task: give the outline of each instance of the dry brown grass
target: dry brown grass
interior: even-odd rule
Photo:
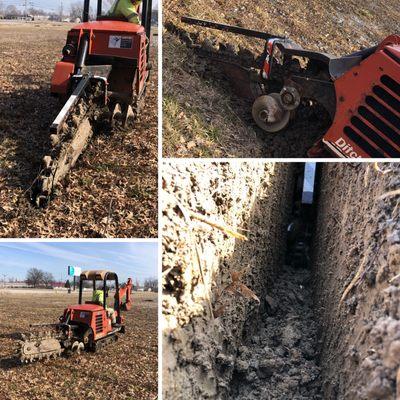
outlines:
[[[158,356],[157,323],[157,294],[133,292],[133,306],[130,312],[125,312],[127,330],[125,335],[120,335],[119,340],[95,353],[84,353],[78,357],[61,357],[54,360],[37,362],[26,365],[19,365],[13,353],[19,333],[27,331],[30,324],[56,322],[66,306],[77,302],[77,294],[55,293],[51,292],[34,294],[28,293],[5,292],[0,289],[0,379],[2,383],[0,387],[0,399],[5,400],[16,400],[27,398],[34,400],[56,399],[61,400],[75,398],[93,400],[104,398],[112,400],[137,399],[149,400],[157,398],[157,360]]]
[[[52,71],[65,42],[68,25],[62,24],[0,24],[0,223],[0,237],[157,237],[157,83],[156,48],[152,49],[154,66],[144,109],[134,128],[108,136],[102,135],[95,136],[68,178],[60,195],[44,210],[38,210],[32,207],[25,193],[36,176],[43,156],[48,146],[48,128],[61,106],[50,96],[49,88]]]
[[[185,15],[226,23],[286,36],[311,49],[328,52],[339,55],[349,53],[356,50],[361,46],[368,46],[397,31],[400,18],[400,11],[395,0],[351,0],[344,2],[336,0],[278,0],[266,3],[258,0],[244,0],[240,1],[216,0],[203,1],[189,0],[171,0],[164,5],[165,21],[172,21],[179,26],[190,32],[202,32],[202,36],[215,37],[223,41],[229,41],[245,47],[260,50],[263,44],[258,40],[253,41],[248,38],[212,30],[201,30],[197,27],[191,27],[180,22],[180,16]]]
[[[164,113],[163,146],[164,156],[185,157],[235,157],[246,153],[253,157],[262,156],[255,144],[258,140],[255,132],[250,130],[235,113],[230,106],[230,92],[222,87],[213,86],[212,82],[205,81],[196,71],[200,64],[205,62],[194,57],[192,53],[173,35],[164,30],[163,67],[163,109]]]

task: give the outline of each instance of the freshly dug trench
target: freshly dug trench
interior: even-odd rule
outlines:
[[[166,165],[163,176],[164,197],[163,240],[164,295],[163,300],[163,390],[165,399],[360,399],[397,399],[399,395],[400,289],[399,267],[400,263],[400,190],[400,164],[375,165],[371,164],[328,164],[320,166],[317,197],[317,215],[315,224],[307,240],[311,245],[311,261],[303,265],[293,262],[293,248],[286,240],[286,227],[299,203],[293,193],[300,166],[280,164],[265,164],[255,162],[243,163]],[[182,209],[198,212],[208,218],[213,217],[236,229],[239,225],[250,239],[246,242],[230,239],[222,232],[203,224],[186,222]],[[250,296],[231,295],[227,293],[236,272],[241,272],[240,281],[260,298],[260,305]],[[222,302],[226,306],[222,311],[216,306]],[[267,186],[259,186],[262,181],[270,182]]]
[[[283,246],[275,245],[284,243],[286,227],[290,211],[295,164],[277,164],[256,161],[245,163],[221,163],[165,164],[163,170],[163,281],[164,285],[163,306],[163,330],[164,334],[163,357],[163,387],[165,399],[187,399],[226,398],[229,393],[238,349],[242,344],[243,329],[250,319],[256,328],[265,305],[266,283],[272,282],[272,277],[284,258]],[[197,220],[186,221],[181,209],[196,213],[247,235],[248,241],[236,240],[222,231]],[[223,289],[232,283],[233,273],[241,273],[240,282],[255,293],[261,301],[260,305],[253,298],[237,295],[231,295]],[[221,313],[219,306],[222,298],[225,307]]]
[[[313,307],[311,293],[312,288],[309,269],[297,269],[286,265],[278,274],[265,300],[266,308],[261,316],[262,320],[258,329],[249,328],[244,331],[243,338],[243,344],[239,347],[231,385],[230,398],[240,400],[273,399],[323,399],[320,389],[320,372],[317,362],[317,347],[318,343],[317,326],[313,313]]]

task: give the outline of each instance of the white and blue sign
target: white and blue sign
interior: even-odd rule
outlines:
[[[68,275],[71,276],[80,276],[81,272],[81,268],[79,267],[68,266]]]

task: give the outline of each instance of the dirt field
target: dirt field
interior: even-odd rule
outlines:
[[[306,0],[277,0],[266,3],[260,0],[231,1],[223,0],[197,1],[174,0],[164,4],[164,22],[163,51],[164,73],[163,77],[164,135],[164,154],[168,156],[185,157],[304,157],[308,148],[326,131],[329,123],[320,107],[300,107],[296,117],[285,130],[277,134],[267,135],[257,127],[251,118],[251,103],[237,97],[224,76],[224,72],[198,56],[183,43],[189,40],[196,44],[201,43],[206,39],[231,44],[237,48],[246,49],[258,55],[262,52],[262,41],[182,24],[179,19],[183,15],[260,30],[289,37],[304,47],[312,50],[325,52],[340,56],[374,45],[388,35],[398,32],[400,13],[396,0],[354,0],[343,2],[336,0]]]
[[[54,360],[42,361],[21,366],[15,359],[16,341],[21,333],[29,331],[29,324],[39,323],[56,322],[67,304],[77,304],[77,293],[71,295],[41,292],[28,294],[17,291],[8,291],[0,290],[0,379],[2,383],[0,387],[0,398],[6,400],[29,398],[33,400],[46,399],[60,400],[72,398],[94,400],[99,398],[132,400],[141,399],[152,400],[157,398],[158,341],[157,326],[157,294],[133,292],[133,307],[129,312],[125,312],[127,330],[125,335],[120,335],[119,340],[95,353],[85,353],[80,356],[66,358],[65,356]]]
[[[44,210],[35,209],[29,202],[27,192],[38,172],[42,158],[48,148],[49,126],[61,108],[58,101],[50,96],[50,80],[55,63],[60,59],[61,50],[65,42],[69,24],[4,24],[0,24],[0,227],[0,237],[157,237],[157,82],[156,47],[152,48],[153,73],[147,94],[147,105],[133,129],[108,135],[96,135],[66,181],[60,195]]]
[[[264,163],[254,162],[202,163],[167,165],[163,174],[163,392],[165,400],[195,399],[248,400],[268,399],[325,400],[398,400],[400,396],[400,278],[399,271],[400,249],[400,164],[330,163],[318,165],[313,205],[301,205],[302,165],[298,163]],[[220,225],[245,235],[248,241],[221,229]],[[186,216],[195,213],[214,225]]]

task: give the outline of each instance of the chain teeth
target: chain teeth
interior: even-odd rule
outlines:
[[[30,347],[37,347],[37,351],[39,351],[39,347],[41,346],[41,341],[52,339],[57,339],[54,332],[50,331],[41,331],[41,332],[25,334],[21,334],[22,340],[17,340],[18,347],[14,353],[18,354],[21,362],[26,364],[31,363],[37,360],[56,358],[61,355],[63,350],[59,348],[52,350],[51,349],[45,353],[39,353],[41,352],[33,353],[29,353],[30,349],[28,346],[28,355],[24,351],[24,346],[31,345]]]

